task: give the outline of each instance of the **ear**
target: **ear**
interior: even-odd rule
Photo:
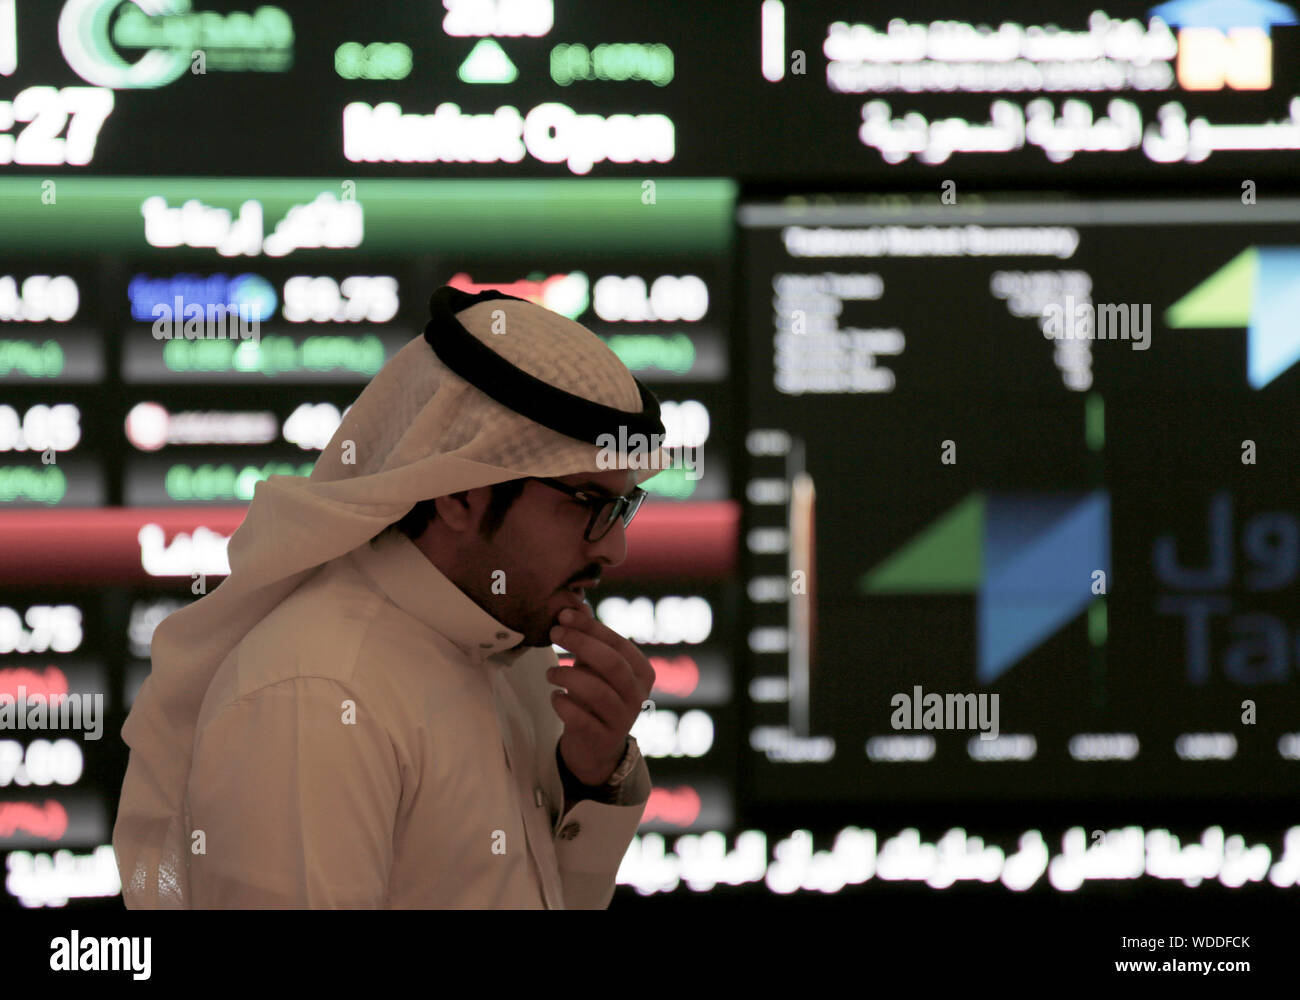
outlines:
[[[486,511],[491,493],[487,486],[457,492],[434,499],[438,520],[457,532],[475,531]]]

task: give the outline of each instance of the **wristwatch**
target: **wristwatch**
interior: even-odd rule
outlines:
[[[627,749],[622,760],[604,786],[612,790],[619,788],[635,768],[640,758],[639,748],[635,739],[629,735]]]
[[[624,755],[619,764],[606,782],[598,786],[583,785],[564,765],[557,743],[556,755],[566,796],[576,800],[586,798],[605,804],[614,804],[618,797],[620,788],[641,759],[639,748],[635,739],[629,735]]]

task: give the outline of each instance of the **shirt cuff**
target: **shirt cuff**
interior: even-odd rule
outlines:
[[[627,782],[623,782],[619,786],[613,787],[608,783],[597,786],[584,785],[570,772],[561,755],[558,740],[556,746],[556,760],[562,783],[566,803],[570,804],[583,800],[590,800],[603,804],[620,804]],[[630,738],[625,744],[625,750],[615,770],[625,762],[628,754],[632,752]]]

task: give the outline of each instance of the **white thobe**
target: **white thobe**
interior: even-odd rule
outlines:
[[[588,799],[567,803],[555,755],[564,724],[553,710],[546,670],[558,662],[551,646],[510,649],[523,639],[475,604],[402,535],[392,531],[325,565],[264,618],[223,661],[202,703],[186,800],[191,899],[195,908],[605,908],[612,897],[617,870],[639,824],[650,790],[649,770],[640,758],[611,805]]]

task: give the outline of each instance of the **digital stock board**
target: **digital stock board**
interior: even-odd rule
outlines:
[[[781,667],[755,681],[773,708],[759,738],[764,766],[752,790],[787,801],[802,796],[909,798],[1231,795],[1243,788],[1280,801],[1293,794],[1299,710],[1291,610],[1300,554],[1294,510],[1300,385],[1286,374],[1295,363],[1295,320],[1272,285],[1294,283],[1300,202],[1277,202],[1266,216],[1238,204],[1095,202],[983,204],[964,209],[746,205],[741,208],[751,323],[767,317],[770,347],[745,372],[759,425],[750,426],[751,593],[757,658]],[[979,691],[958,731],[926,719],[928,692]],[[772,584],[806,565],[816,589],[805,603]],[[1241,726],[1244,699],[1262,713],[1252,729]]]
[[[227,575],[226,547],[260,481],[309,471],[363,386],[425,323],[434,288],[497,289],[537,302],[592,329],[660,399],[674,466],[646,482],[651,498],[628,531],[629,555],[592,599],[599,619],[644,649],[656,671],[653,706],[633,727],[654,781],[641,826],[619,870],[619,893],[836,890],[863,883],[981,884],[991,893],[1074,891],[1090,880],[1288,889],[1300,884],[1300,821],[1289,811],[1300,771],[1299,463],[1300,369],[1300,17],[1278,2],[1069,5],[1000,4],[974,19],[959,6],[768,2],[691,5],[500,0],[255,5],[187,0],[0,0],[0,805],[1,907],[121,906],[110,834],[127,757],[118,732],[149,669],[153,628]],[[79,728],[40,726],[2,713],[19,692],[93,706]]]

